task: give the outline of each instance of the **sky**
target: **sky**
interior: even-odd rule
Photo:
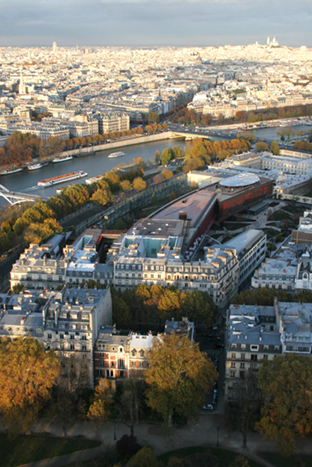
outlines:
[[[51,46],[55,40],[59,46],[205,46],[240,45],[256,43],[265,44],[268,36],[275,36],[280,45],[295,46],[305,45],[312,48],[312,0],[307,0],[0,0],[0,46]]]

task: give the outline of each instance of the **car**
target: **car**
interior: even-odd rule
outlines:
[[[213,411],[214,409],[213,405],[211,404],[205,404],[207,405],[203,405],[202,409],[205,410]]]
[[[224,346],[224,344],[219,343],[215,343],[217,344],[214,344],[214,349],[219,348],[223,348]]]

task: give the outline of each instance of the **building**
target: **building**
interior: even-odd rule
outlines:
[[[247,278],[253,273],[255,269],[261,262],[265,260],[266,254],[266,244],[267,236],[260,230],[250,229],[235,237],[235,238],[224,243],[224,247],[235,249],[239,262],[239,277],[238,286],[242,285]]]
[[[150,331],[146,336],[132,331],[128,336],[119,335],[116,331],[115,327],[107,326],[102,326],[99,331],[97,340],[94,349],[94,365],[96,382],[103,378],[109,379],[113,384],[114,388],[121,382],[132,377],[136,379],[142,379],[144,370],[148,367],[147,356],[153,344],[153,339],[161,339],[161,335],[153,336]],[[194,323],[189,322],[188,318],[182,318],[182,321],[166,321],[165,329],[165,333],[169,333],[174,332],[180,335],[183,334],[188,335],[191,340],[194,340],[195,330]]]
[[[173,317],[172,320],[167,320],[165,324],[165,334],[175,333],[181,335],[187,335],[191,341],[194,341],[195,335],[195,327],[194,323],[189,321],[187,317],[182,317],[182,321],[174,321]]]
[[[94,350],[94,365],[96,382],[105,377],[112,381],[114,388],[119,383],[132,376],[140,379],[144,370],[148,365],[146,357],[148,352],[152,345],[153,337],[152,332],[147,335],[143,335],[136,333],[131,333],[127,336],[122,336],[116,333],[115,328],[103,326],[99,331]]]
[[[89,386],[94,388],[93,357],[93,350],[99,328],[104,325],[110,325],[112,320],[112,306],[110,289],[101,290],[73,288],[69,289],[65,286],[61,291],[26,291],[18,295],[0,294],[0,304],[2,308],[0,315],[0,337],[7,337],[11,339],[31,335],[44,345],[47,350],[52,349],[60,355],[66,357],[74,355],[84,360],[89,371]]]
[[[284,355],[288,353],[295,353],[299,355],[311,355],[312,347],[312,333],[311,329],[312,317],[312,304],[285,302],[279,302],[276,298],[273,306],[261,306],[231,305],[228,311],[227,319],[225,386],[225,398],[231,401],[234,384],[240,379],[244,379],[246,372],[250,369],[256,371],[264,359],[271,361],[278,355]]]
[[[295,281],[297,273],[297,266],[292,265],[291,261],[279,259],[267,258],[255,272],[252,278],[251,283],[252,288],[256,289],[265,287],[274,289],[279,290],[283,290],[287,292],[287,293],[291,293],[295,291]]]
[[[94,115],[96,119],[97,117],[99,128],[99,133],[108,135],[109,133],[118,131],[121,132],[126,131],[130,129],[130,118],[128,114],[120,112],[116,112],[114,113]]]

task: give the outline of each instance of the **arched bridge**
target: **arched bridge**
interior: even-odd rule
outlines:
[[[7,188],[0,184],[0,196],[5,199],[8,203],[12,205],[17,204],[24,202],[35,202],[40,200],[41,198],[44,202],[47,198],[43,198],[38,195],[29,194],[18,192],[13,192],[7,189]]]

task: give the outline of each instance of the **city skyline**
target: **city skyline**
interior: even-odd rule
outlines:
[[[263,0],[256,2],[249,0],[181,0],[158,1],[144,0],[93,0],[89,3],[84,0],[60,2],[56,0],[52,3],[42,0],[27,0],[22,2],[18,0],[0,0],[1,9],[0,20],[1,29],[0,38],[0,46],[51,46],[54,41],[61,46],[144,46],[201,46],[245,45],[258,42],[265,45],[267,36],[275,36],[281,45],[297,47],[303,45],[312,46],[310,27],[312,13],[308,0],[301,0],[295,4],[287,0],[283,2]]]

